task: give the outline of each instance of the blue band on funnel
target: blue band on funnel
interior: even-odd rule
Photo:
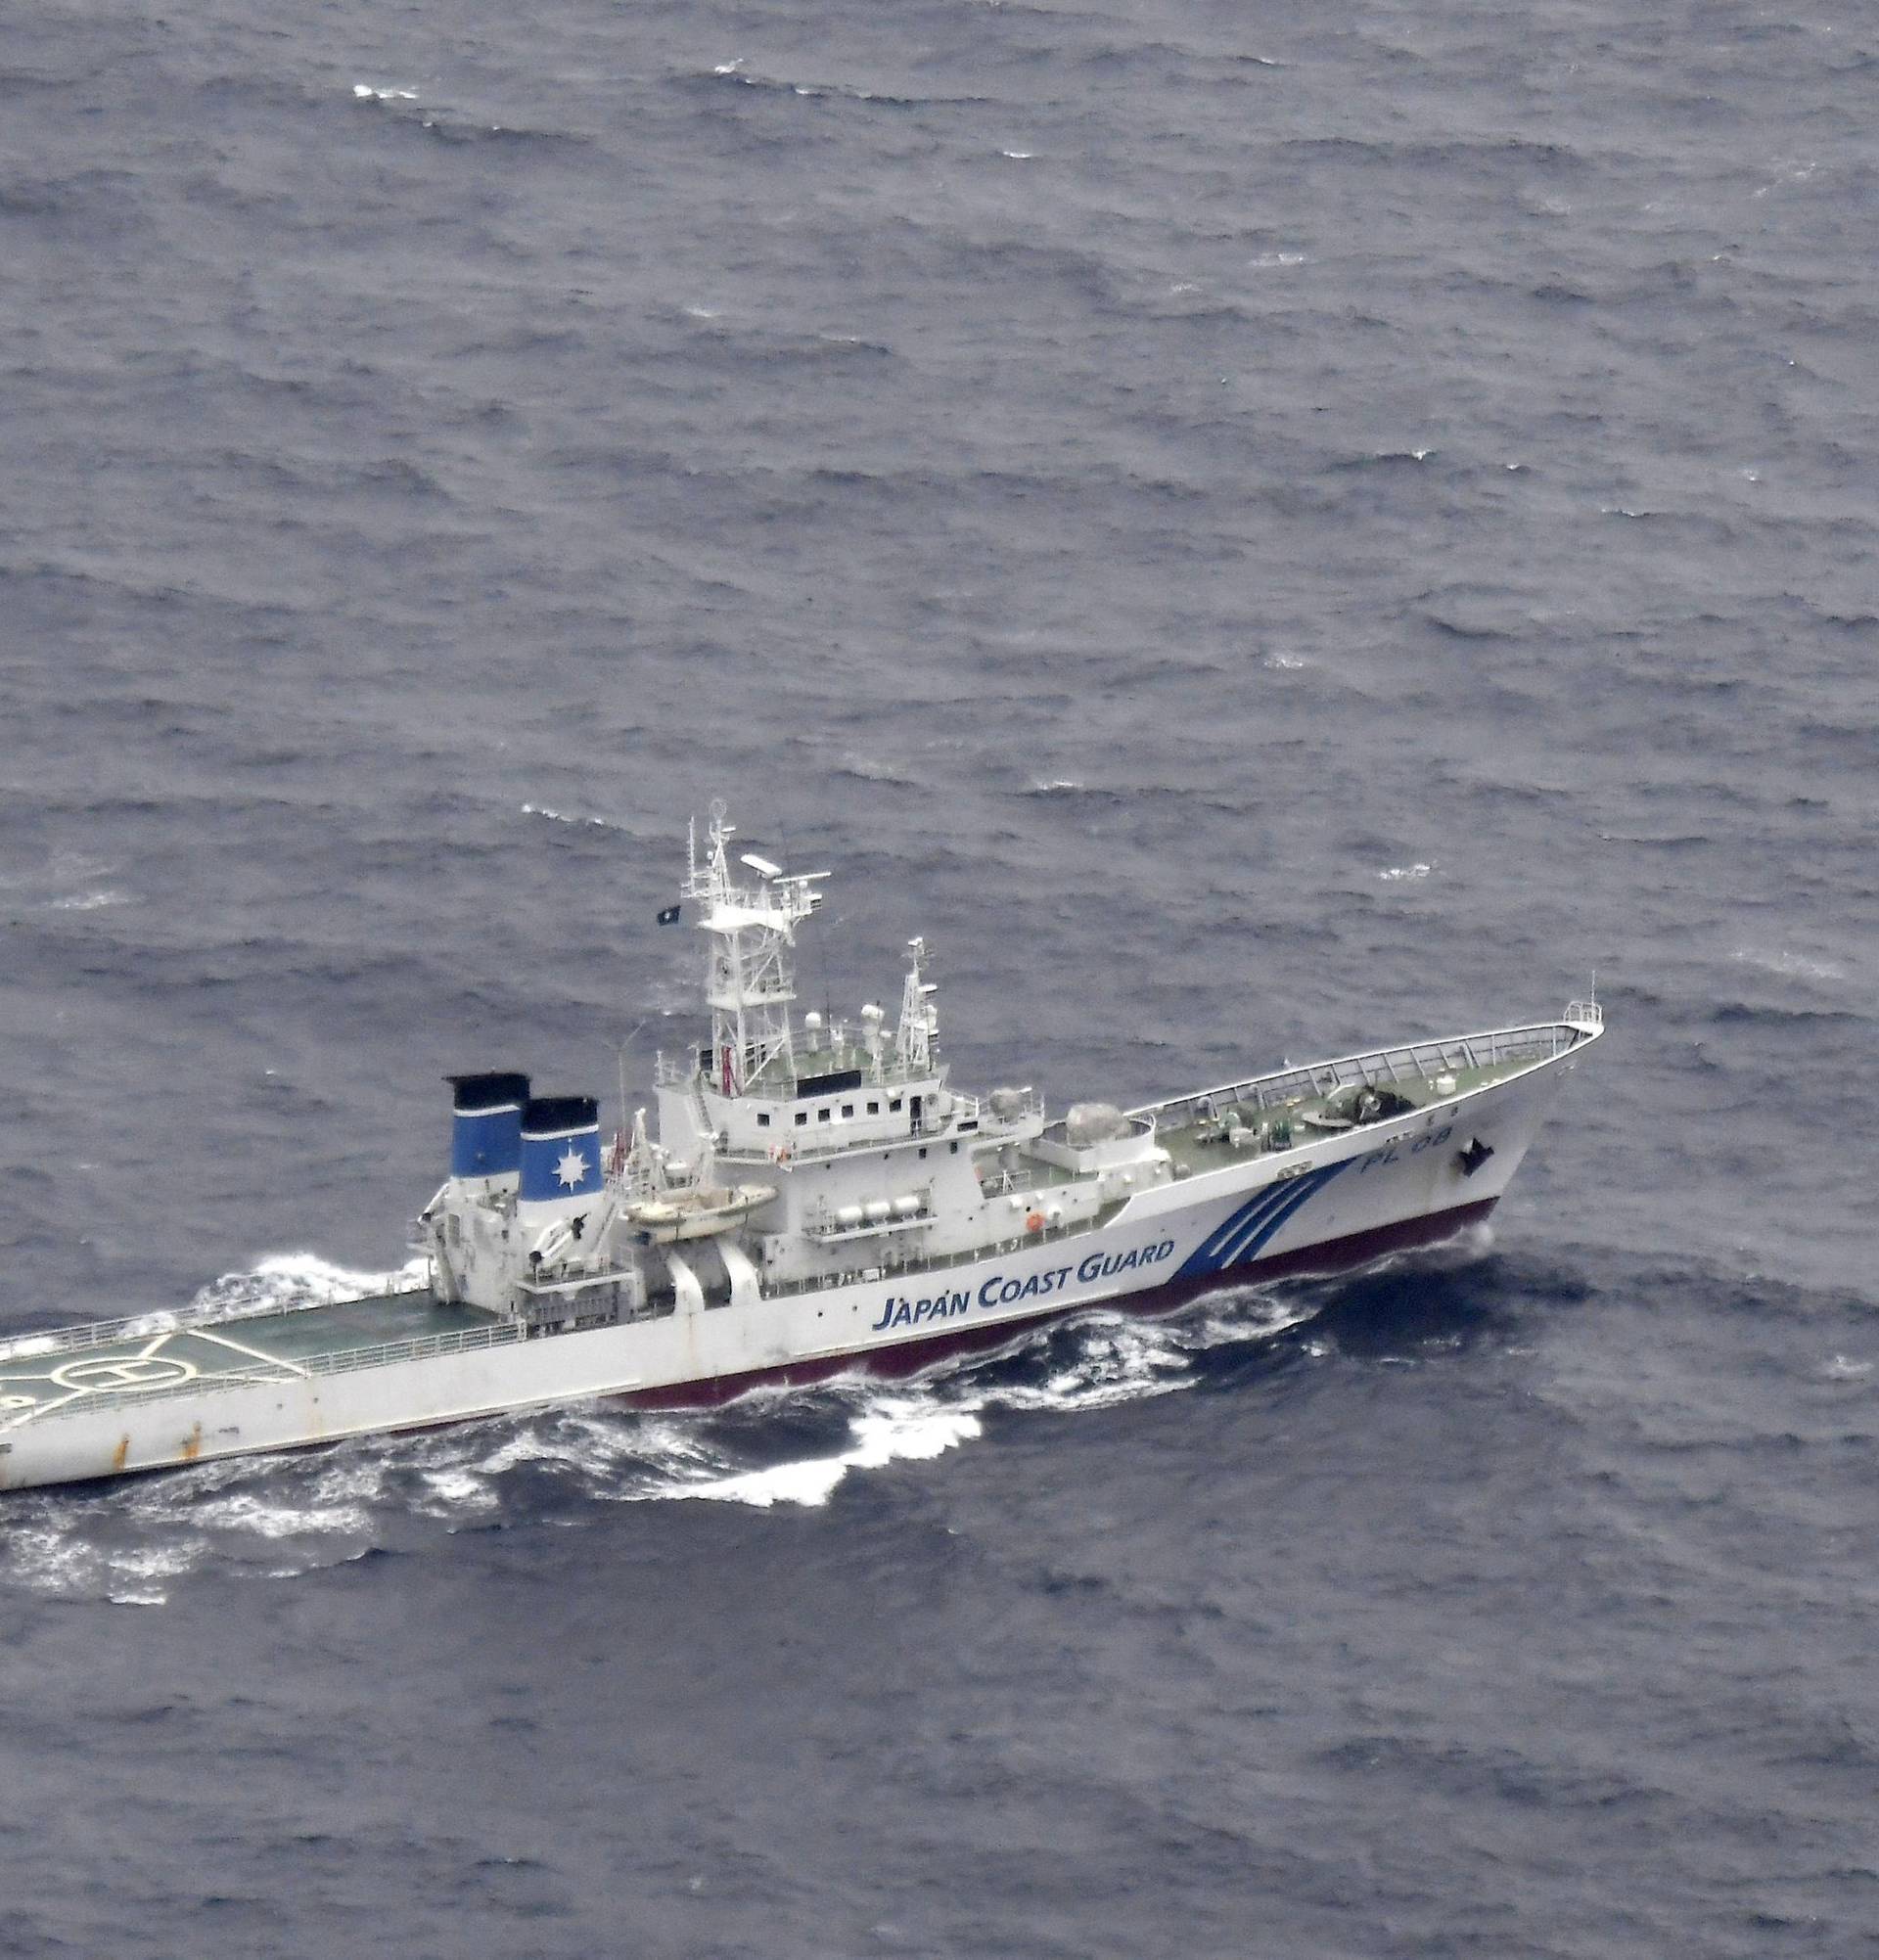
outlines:
[[[486,1071],[446,1077],[453,1089],[453,1116],[451,1175],[458,1178],[515,1174],[520,1168],[522,1114],[529,1096],[529,1076],[514,1071]]]
[[[479,1177],[518,1172],[522,1162],[521,1106],[513,1104],[505,1108],[454,1113],[452,1130],[451,1174],[455,1177]]]

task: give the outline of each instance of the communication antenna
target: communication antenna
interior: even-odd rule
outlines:
[[[621,1039],[608,1044],[616,1049],[619,1099],[620,1120],[624,1122],[627,1099],[626,1092],[625,1054],[631,1043],[648,1024],[643,1020]]]
[[[814,942],[814,955],[819,979],[824,998],[824,1010],[825,1026],[834,1024],[832,989],[829,979],[826,936],[818,936]],[[844,923],[845,915],[841,915],[826,923],[831,928],[838,928]]]

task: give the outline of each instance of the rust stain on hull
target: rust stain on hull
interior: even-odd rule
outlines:
[[[203,1445],[203,1427],[199,1420],[189,1435],[183,1441],[180,1450],[180,1460],[186,1463],[195,1461],[200,1456]]]
[[[123,1472],[126,1466],[130,1441],[128,1432],[121,1436],[113,1454],[112,1465],[114,1472]]]

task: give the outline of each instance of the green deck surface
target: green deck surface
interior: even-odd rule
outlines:
[[[212,1331],[227,1333],[247,1344],[295,1359],[489,1326],[493,1316],[474,1308],[437,1302],[425,1290],[347,1301],[242,1320]]]
[[[1202,1121],[1157,1131],[1157,1141],[1183,1170],[1194,1173],[1277,1153],[1254,1148],[1237,1148],[1219,1138],[1219,1122],[1235,1108],[1246,1124],[1283,1113],[1292,1119],[1291,1149],[1327,1137],[1352,1134],[1352,1126],[1322,1129],[1304,1119],[1324,1109],[1331,1097],[1348,1094],[1349,1083],[1325,1096],[1306,1096],[1279,1105],[1219,1101],[1214,1122]],[[1378,1080],[1377,1087],[1393,1090],[1420,1108],[1432,1103],[1445,1102],[1533,1066],[1523,1058],[1488,1067],[1450,1070],[1455,1079],[1455,1089],[1438,1093],[1431,1082],[1414,1078]],[[1354,1128],[1386,1128],[1408,1119],[1406,1112]]]
[[[296,1380],[332,1357],[497,1328],[495,1317],[476,1309],[439,1303],[422,1290],[202,1325],[145,1332],[117,1331],[108,1340],[85,1345],[82,1327],[47,1337],[52,1345],[38,1352],[0,1354],[0,1433],[58,1408],[184,1392],[193,1385],[226,1379],[261,1382]]]

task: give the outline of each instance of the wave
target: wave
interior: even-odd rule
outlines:
[[[858,84],[829,81],[801,82],[749,69],[746,56],[713,65],[708,74],[680,77],[685,83],[730,84],[803,99],[846,101],[896,109],[914,109],[990,106],[986,97],[971,94],[941,95],[907,95],[872,90]]]
[[[1732,957],[1739,962],[1760,967],[1778,975],[1826,981],[1838,980],[1847,978],[1846,968],[1836,962],[1796,952],[1786,948],[1774,949],[1746,947],[1737,949]]]
[[[832,773],[859,781],[908,787],[924,787],[923,780],[908,764],[896,758],[882,754],[852,751],[842,753]]]
[[[1327,474],[1386,468],[1390,469],[1425,464],[1440,453],[1433,446],[1420,448],[1380,450],[1341,458],[1324,465]]]
[[[213,1325],[413,1289],[425,1283],[425,1261],[417,1256],[395,1269],[368,1273],[341,1267],[307,1252],[271,1255],[247,1272],[224,1275],[203,1288],[183,1310],[160,1308],[126,1319],[122,1330],[131,1337],[170,1332],[186,1319],[195,1324]],[[54,1350],[61,1335],[56,1330],[12,1337],[0,1342],[0,1358],[17,1358]]]
[[[850,1477],[937,1458],[981,1439],[992,1411],[1060,1417],[1194,1389],[1210,1379],[1212,1356],[1256,1353],[1319,1308],[1309,1289],[1281,1294],[1249,1288],[1217,1294],[1167,1319],[1143,1320],[1102,1310],[1018,1336],[1007,1349],[942,1364],[927,1377],[886,1385],[855,1375],[814,1389],[761,1390],[718,1412],[644,1413],[600,1402],[466,1424],[413,1436],[361,1438],[286,1456],[246,1458],[115,1483],[9,1495],[9,1531],[0,1552],[0,1580],[40,1595],[162,1606],[177,1579],[210,1567],[289,1579],[390,1548],[384,1542],[412,1516],[455,1529],[503,1514],[585,1504],[707,1501],[763,1509],[823,1507]],[[416,1278],[416,1265],[387,1275],[349,1271],[307,1253],[290,1253],[219,1281],[198,1299],[226,1318],[346,1298]],[[175,1316],[150,1315],[153,1332]]]
[[[595,827],[604,829],[619,830],[624,828],[608,819],[597,816],[582,816],[567,813],[549,806],[526,802],[521,807],[521,814],[567,825]]]
[[[1123,793],[1102,785],[1092,785],[1080,779],[1066,777],[1033,777],[1015,793],[1021,797],[1036,798],[1082,798],[1119,803],[1126,799]]]
[[[1506,627],[1452,618],[1431,611],[1422,615],[1426,621],[1447,638],[1464,642],[1512,641],[1520,637],[1519,632]]]
[[[594,141],[588,133],[567,128],[526,125],[490,117],[481,105],[447,104],[426,100],[419,89],[405,84],[352,81],[346,99],[359,110],[379,115],[387,127],[410,128],[437,142],[454,145],[491,142],[523,146],[552,155],[566,151],[585,151]]]
[[[1712,845],[1717,841],[1710,834],[1693,832],[1651,835],[1599,830],[1596,834],[1601,841],[1651,848],[1667,848],[1673,849]]]
[[[1491,1227],[1478,1226],[1445,1246],[1381,1262],[1358,1274],[1221,1290],[1157,1319],[1099,1309],[1019,1334],[1000,1350],[946,1361],[914,1381],[883,1383],[852,1375],[810,1389],[762,1390],[717,1411],[644,1413],[605,1401],[475,1422],[410,1436],[360,1438],[278,1457],[245,1458],[109,1484],[9,1495],[0,1582],[37,1595],[160,1607],[189,1575],[206,1569],[284,1580],[377,1556],[407,1556],[438,1529],[451,1534],[534,1516],[576,1525],[584,1509],[601,1505],[714,1502],[762,1511],[823,1508],[858,1480],[935,1461],[982,1443],[1010,1421],[1052,1423],[1181,1393],[1231,1393],[1306,1369],[1344,1365],[1422,1367],[1529,1341],[1535,1317],[1580,1310],[1601,1297],[1687,1293],[1700,1296],[1706,1313],[1791,1317],[1819,1328],[1822,1297],[1701,1259],[1639,1260],[1601,1245],[1560,1245],[1513,1257],[1495,1252]],[[341,1298],[411,1276],[353,1272],[307,1253],[289,1253],[220,1281],[203,1297],[239,1311]],[[1853,1392],[1866,1383],[1871,1362],[1822,1345],[1815,1377]],[[1835,1297],[1839,1314],[1860,1305]]]
[[[1839,1025],[1860,1026],[1868,1026],[1870,1018],[1849,1009],[1806,1007],[1787,1007],[1739,1001],[1724,1001],[1716,1005],[1707,1018],[1719,1026],[1769,1028]]]

